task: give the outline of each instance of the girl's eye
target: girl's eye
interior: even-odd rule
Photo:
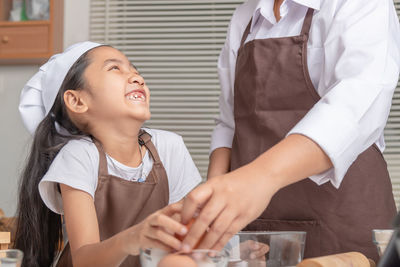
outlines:
[[[108,70],[115,70],[113,69],[119,70],[120,69],[119,66],[115,65],[113,66]]]

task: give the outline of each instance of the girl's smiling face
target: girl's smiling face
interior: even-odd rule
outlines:
[[[95,120],[97,123],[103,121],[113,123],[123,120],[132,121],[132,119],[142,123],[150,118],[150,111],[149,107],[150,93],[148,88],[138,71],[120,51],[111,47],[103,46],[91,51],[89,56],[90,60],[90,64],[86,69],[84,75],[86,81],[88,113],[91,120]]]

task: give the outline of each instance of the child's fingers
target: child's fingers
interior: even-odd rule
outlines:
[[[167,232],[172,233],[176,233],[180,235],[184,235],[187,233],[187,229],[184,225],[173,219],[163,214],[157,214],[159,215],[153,217],[149,222],[152,227],[157,227],[164,228]]]
[[[162,213],[168,216],[171,216],[177,213],[181,212],[183,206],[183,202],[182,201],[169,205],[162,209]]]
[[[156,240],[164,245],[164,246],[167,245],[172,248],[178,251],[181,245],[181,241],[176,238],[163,230],[162,228],[153,228],[151,231],[147,232],[146,236],[147,238],[152,240]]]
[[[181,217],[180,213],[176,213],[172,215],[169,217],[178,222],[181,222]]]

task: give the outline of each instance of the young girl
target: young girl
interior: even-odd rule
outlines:
[[[156,247],[164,249],[180,249],[180,241],[174,237],[174,233],[185,234],[188,229],[170,217],[180,212],[181,204],[177,202],[198,184],[201,178],[180,136],[170,132],[141,128],[143,123],[150,118],[149,104],[150,96],[149,89],[138,71],[120,51],[111,47],[85,41],[72,46],[63,53],[53,56],[26,85],[22,91],[20,109],[23,120],[30,132],[35,134],[28,162],[23,173],[20,188],[16,247],[25,253],[24,266],[50,266],[58,254],[63,235],[61,214],[65,222],[69,240],[56,266],[90,266],[139,266],[138,254],[141,248]]]

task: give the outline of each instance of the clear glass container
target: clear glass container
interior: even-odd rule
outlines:
[[[393,235],[394,231],[393,229],[373,229],[372,231],[372,235],[373,243],[376,245],[378,252],[380,258],[383,254],[390,240],[392,235]]]
[[[262,231],[256,232],[248,232],[244,231],[237,234],[231,239],[225,247],[229,252],[230,256],[228,266],[231,267],[265,267],[296,266],[303,258],[306,235],[306,232],[284,231],[286,232],[266,232]]]
[[[10,249],[6,250],[0,250],[0,267],[20,267],[22,263],[23,256],[23,252],[17,249]]]

